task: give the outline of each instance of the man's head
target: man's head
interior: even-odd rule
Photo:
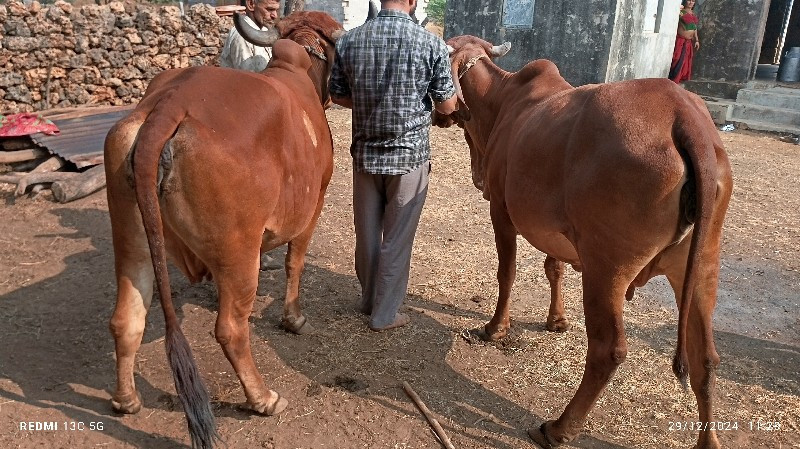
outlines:
[[[382,9],[388,9],[399,10],[409,14],[413,16],[417,7],[417,0],[381,0]]]
[[[266,26],[271,27],[275,25],[279,17],[280,4],[279,0],[245,0],[246,14],[255,22],[257,26],[262,27]]]

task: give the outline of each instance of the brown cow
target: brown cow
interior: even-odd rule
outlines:
[[[584,376],[576,393],[560,417],[528,432],[542,447],[553,448],[578,436],[593,405],[627,352],[622,313],[625,296],[654,276],[666,275],[676,295],[679,311],[677,347],[672,370],[685,385],[688,374],[699,405],[699,422],[712,422],[715,370],[719,363],[713,340],[711,319],[716,299],[722,224],[732,190],[731,169],[720,138],[701,99],[665,79],[638,80],[573,88],[560,75],[555,65],[547,60],[535,60],[516,73],[505,72],[490,60],[507,52],[511,45],[495,46],[474,36],[461,36],[449,40],[453,73],[462,103],[461,110],[448,118],[436,117],[440,127],[456,123],[463,127],[471,153],[473,182],[488,199],[498,254],[499,299],[495,315],[485,327],[487,339],[503,338],[509,329],[509,295],[515,276],[516,238],[518,234],[547,255],[548,276],[554,289],[553,302],[560,302],[561,263],[569,263],[581,271],[588,347]],[[552,304],[548,322],[554,330],[564,330],[563,304]],[[714,430],[702,430],[698,440],[698,448],[719,448]]]
[[[329,15],[318,12],[298,12],[278,22],[277,29],[253,34],[273,46],[273,59],[265,71],[257,73],[214,67],[197,67],[167,71],[154,78],[138,107],[112,128],[106,139],[105,160],[118,289],[116,308],[109,324],[116,343],[118,384],[111,400],[115,411],[134,414],[141,409],[141,399],[136,390],[133,373],[134,358],[141,341],[155,278],[166,323],[166,348],[177,390],[186,412],[193,447],[210,448],[218,438],[207,393],[177,319],[171,297],[166,263],[168,257],[192,282],[214,278],[218,287],[219,309],[214,334],[242,383],[249,408],[268,416],[282,412],[288,401],[266,387],[251,354],[248,322],[258,283],[259,253],[289,242],[286,260],[287,285],[282,324],[297,334],[311,329],[299,306],[299,285],[306,251],[323,204],[323,198],[332,173],[333,141],[323,107],[328,101],[327,84],[335,54],[335,41],[344,31]]]

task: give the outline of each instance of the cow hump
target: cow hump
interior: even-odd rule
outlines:
[[[311,59],[304,47],[293,41],[288,39],[279,39],[273,46],[273,63],[271,66],[281,67],[282,65],[287,64],[300,70],[306,72],[311,66]]]

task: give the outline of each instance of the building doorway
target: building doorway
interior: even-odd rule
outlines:
[[[797,17],[800,12],[800,0],[772,0],[770,4],[762,41],[755,78],[761,81],[774,81],[776,76],[781,58],[785,50],[793,46],[800,46],[800,22]]]

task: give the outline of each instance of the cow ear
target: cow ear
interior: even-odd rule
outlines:
[[[335,43],[348,32],[347,31],[342,29],[340,30],[335,30],[331,35],[331,40]]]

